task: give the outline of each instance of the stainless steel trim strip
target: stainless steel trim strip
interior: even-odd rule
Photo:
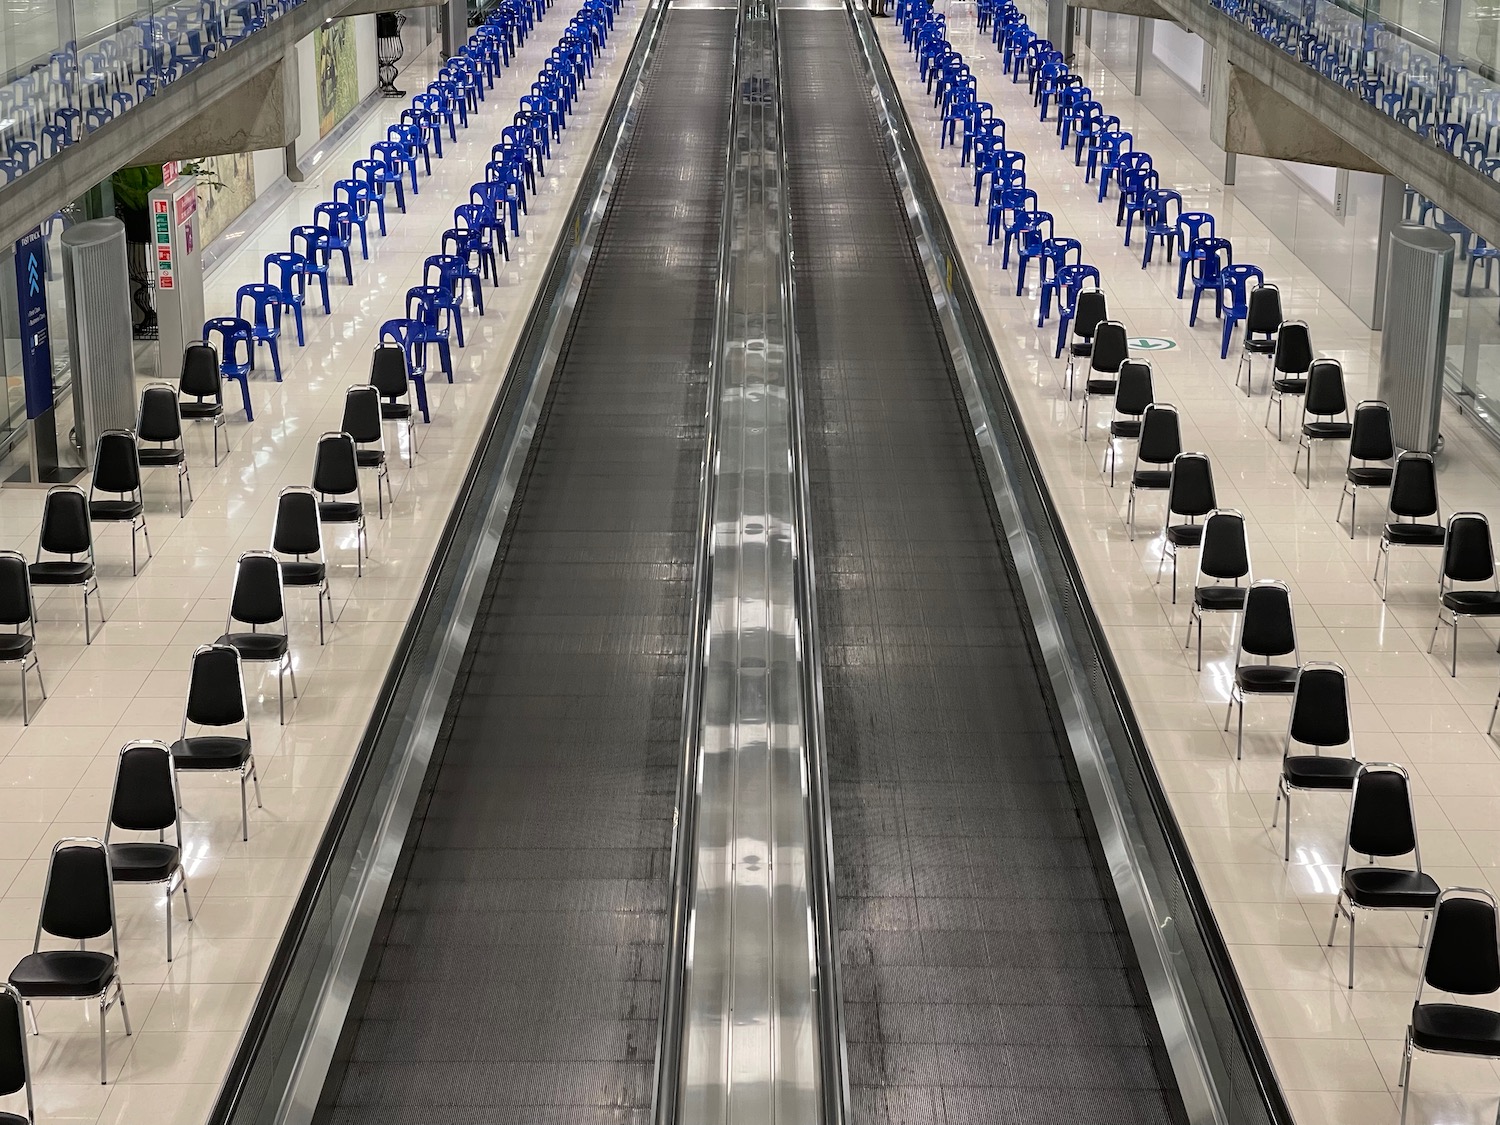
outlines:
[[[1062,621],[1062,608],[1041,564],[1035,536],[1011,481],[1019,475],[1012,452],[996,438],[996,407],[973,359],[985,350],[970,345],[970,332],[984,329],[967,325],[949,295],[953,286],[967,282],[944,269],[942,251],[948,247],[936,216],[938,203],[919,194],[911,165],[921,160],[869,16],[861,5],[846,6],[872,79],[887,148],[970,417],[1005,536],[1014,559],[1064,725],[1188,1116],[1195,1125],[1221,1124],[1229,1120],[1219,1090],[1228,1086],[1214,1072],[1199,1029],[1208,1026],[1195,999],[1196,985],[1177,970],[1175,927],[1153,869],[1137,842],[1140,835],[1111,746],[1097,735],[1100,725],[1080,661]]]

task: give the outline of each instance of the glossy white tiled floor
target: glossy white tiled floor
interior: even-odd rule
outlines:
[[[1339,872],[1348,801],[1333,795],[1298,799],[1289,866],[1280,861],[1280,830],[1269,829],[1286,703],[1250,703],[1243,763],[1234,761],[1234,736],[1221,733],[1232,664],[1228,627],[1208,625],[1202,674],[1182,645],[1189,610],[1156,582],[1163,500],[1145,499],[1137,542],[1129,542],[1123,520],[1127,489],[1100,476],[1107,403],[1086,446],[1060,384],[1064,361],[1051,359],[1057,322],[1036,328],[1036,293],[1015,297],[1015,273],[1000,271],[1000,247],[986,248],[984,220],[956,148],[939,151],[937,118],[893,21],[880,21],[882,38],[976,284],[994,337],[1141,721],[1293,1109],[1306,1125],[1382,1125],[1396,1119],[1399,1057],[1419,965],[1416,923],[1403,916],[1363,916],[1359,924],[1358,990],[1345,990],[1345,947],[1324,948]],[[975,35],[972,5],[951,4],[952,40],[978,77],[980,94],[1007,122],[1010,147],[1028,151],[1028,179],[1064,234],[1082,240],[1085,260],[1101,268],[1111,309],[1132,334],[1174,338],[1176,350],[1151,353],[1158,397],[1182,411],[1184,448],[1210,451],[1220,505],[1247,514],[1255,578],[1283,578],[1292,588],[1304,660],[1336,660],[1352,673],[1357,756],[1366,761],[1400,761],[1412,769],[1424,865],[1440,883],[1496,888],[1500,851],[1500,757],[1485,731],[1500,672],[1494,638],[1470,623],[1463,628],[1457,680],[1448,678],[1446,637],[1433,657],[1425,653],[1436,610],[1436,559],[1414,551],[1399,554],[1387,606],[1370,580],[1384,500],[1364,499],[1357,538],[1334,525],[1345,451],[1322,450],[1310,492],[1293,475],[1295,419],[1283,443],[1265,429],[1264,365],[1252,400],[1233,388],[1238,334],[1227,362],[1218,359],[1219,324],[1211,314],[1189,330],[1186,303],[1175,300],[1176,264],[1141,269],[1139,239],[1127,250],[1114,223],[1115,198],[1102,205],[1058,143],[1052,122],[1040,123],[1024,83],[1012,86],[987,38]],[[1078,42],[1078,69],[1108,112],[1118,114],[1189,209],[1210,210],[1234,245],[1236,260],[1258,263],[1281,288],[1288,316],[1309,321],[1316,350],[1343,361],[1352,401],[1372,395],[1379,341],[1184,148]],[[1415,1064],[1412,1122],[1491,1122],[1500,1096],[1500,1067],[1420,1055]],[[1466,422],[1449,414],[1439,475],[1444,514],[1469,507],[1500,516],[1500,457]]]
[[[197,1123],[207,1114],[355,747],[492,402],[639,24],[641,5],[627,0],[610,43],[554,155],[498,288],[485,287],[486,317],[465,313],[470,346],[454,350],[455,384],[431,380],[432,425],[419,428],[416,468],[391,451],[395,503],[377,520],[367,478],[371,558],[356,582],[352,535],[329,544],[338,620],[318,646],[315,599],[289,590],[293,650],[301,697],[278,727],[275,677],[246,670],[264,810],[251,809],[249,843],[240,841],[237,785],[230,776],[193,776],[183,780],[188,874],[197,920],[186,926],[179,906],[175,962],[164,961],[164,910],[157,890],[126,888],[117,895],[124,983],[136,1034],[127,1040],[112,1017],[108,1086],[98,1084],[97,1025],[81,1003],[53,1002],[39,1008],[42,1035],[30,1041],[39,1117],[46,1122]],[[14,677],[0,677],[0,964],[7,968],[30,949],[50,845],[64,835],[102,835],[118,749],[129,739],[178,737],[190,652],[222,633],[235,558],[244,550],[267,548],[278,489],[308,482],[317,436],[339,424],[345,387],[365,381],[380,322],[396,315],[472,180],[482,179],[489,150],[578,5],[557,0],[525,48],[427,179],[404,217],[391,206],[388,238],[372,232],[370,262],[356,260],[355,285],[333,284],[333,314],[309,311],[305,349],[284,338],[285,383],[272,383],[268,360],[251,383],[257,421],[245,424],[234,384],[226,386],[233,452],[215,471],[207,427],[188,428],[196,501],[180,521],[171,474],[147,475],[148,515],[156,556],[132,579],[125,532],[106,528],[96,541],[108,623],[85,648],[76,595],[66,590],[41,600],[38,650],[51,696],[24,730]],[[228,313],[238,285],[259,279],[262,254],[285,248],[288,228],[303,222],[404,103],[382,103],[278,212],[229,256],[208,282],[208,315]],[[0,491],[0,543],[31,555],[35,548],[41,493]],[[408,90],[429,80],[439,61],[431,52],[402,75]]]

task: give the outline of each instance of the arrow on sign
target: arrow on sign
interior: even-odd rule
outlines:
[[[33,252],[28,259],[28,272],[29,296],[37,296],[41,290],[39,258]]]

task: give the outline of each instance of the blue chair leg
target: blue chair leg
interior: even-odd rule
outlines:
[[[317,275],[320,284],[325,315],[331,315],[331,306],[328,277],[326,272],[322,272]]]
[[[254,419],[249,388],[248,373],[229,376],[239,382],[245,414],[248,422],[253,422]]]
[[[1180,259],[1179,266],[1179,272],[1177,288],[1177,298],[1182,299],[1184,295],[1185,284],[1189,266],[1189,259],[1185,256]]]
[[[279,342],[277,338],[272,338],[267,341],[273,364],[273,368],[275,379],[278,383],[282,381],[282,369],[279,354]]]
[[[447,338],[440,338],[438,342],[440,363],[448,382],[453,383],[454,379],[452,366],[450,345]]]
[[[1189,327],[1195,327],[1199,309],[1199,305],[1202,293],[1202,289],[1195,285],[1191,303],[1189,323]]]
[[[302,305],[299,303],[292,305],[293,312],[297,333],[298,346],[305,346],[305,337]]]
[[[353,282],[352,271],[352,261],[350,248],[347,245],[341,248],[341,253],[346,273],[346,283],[352,286]]]
[[[425,376],[414,374],[409,377],[413,385],[418,406],[424,423],[430,423],[430,419],[425,384]]]
[[[453,319],[454,323],[454,330],[458,346],[461,348],[466,347],[462,316],[455,308]]]
[[[1221,359],[1227,359],[1230,340],[1232,334],[1236,323],[1236,317],[1232,314],[1225,318],[1221,346]]]
[[[1065,313],[1060,318],[1057,340],[1054,358],[1060,358],[1072,320],[1071,315]]]

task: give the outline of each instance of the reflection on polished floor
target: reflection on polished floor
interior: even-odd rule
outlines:
[[[197,920],[187,926],[178,911],[176,960],[163,960],[164,908],[156,888],[117,892],[124,983],[136,1034],[128,1040],[110,1023],[110,1085],[98,1084],[98,1028],[79,1003],[42,1004],[31,1053],[40,1121],[197,1125],[208,1111],[358,740],[503,375],[639,23],[641,6],[627,0],[615,33],[551,161],[497,288],[486,288],[484,317],[466,311],[467,349],[454,349],[455,383],[431,379],[432,424],[419,427],[416,466],[408,471],[404,449],[390,454],[395,497],[383,520],[369,512],[370,559],[356,581],[352,532],[327,543],[338,620],[319,647],[315,600],[290,591],[292,649],[301,697],[278,727],[275,678],[247,665],[252,729],[265,809],[250,811],[249,842],[240,841],[237,785],[229,778],[196,775],[183,780],[187,869]],[[227,393],[233,451],[215,471],[207,426],[186,427],[196,501],[179,520],[171,476],[146,474],[154,558],[131,578],[124,532],[105,527],[96,540],[107,623],[85,647],[75,590],[40,598],[39,654],[51,696],[23,729],[18,694],[8,681],[0,693],[0,956],[8,967],[30,950],[49,849],[60,836],[102,834],[119,747],[131,738],[176,739],[182,719],[189,653],[223,631],[235,558],[243,551],[268,547],[277,491],[309,480],[317,436],[339,425],[346,386],[366,382],[379,324],[397,315],[469,183],[480,177],[492,144],[575,8],[557,3],[487,97],[478,116],[424,180],[406,215],[390,207],[388,238],[371,232],[371,261],[355,259],[355,286],[334,281],[332,316],[308,308],[306,348],[282,338],[285,382],[273,383],[268,368],[251,379],[256,422],[245,426],[234,386]],[[392,103],[369,102],[365,118],[278,210],[243,238],[207,281],[209,315],[228,311],[238,285],[260,279],[262,255],[285,249],[288,230],[331,194],[332,182],[384,132]],[[0,491],[0,538],[29,556],[35,549],[41,493]],[[408,70],[409,84],[430,79],[439,64],[435,49]]]
[[[1000,269],[1000,245],[986,247],[983,212],[973,207],[973,183],[955,148],[940,150],[938,121],[894,23],[881,23],[882,40],[964,254],[997,345],[1166,788],[1188,840],[1288,1099],[1301,1123],[1379,1125],[1396,1120],[1398,1067],[1419,964],[1416,922],[1403,915],[1361,917],[1358,989],[1345,989],[1346,949],[1324,947],[1339,875],[1348,801],[1333,797],[1298,802],[1291,864],[1283,864],[1270,822],[1287,710],[1284,702],[1250,702],[1243,762],[1221,729],[1233,666],[1230,629],[1209,622],[1201,675],[1183,646],[1188,604],[1154,581],[1161,552],[1161,501],[1145,500],[1142,534],[1131,544],[1123,520],[1127,490],[1100,473],[1109,410],[1095,411],[1088,444],[1080,440],[1078,411],[1062,390],[1063,361],[1051,359],[1056,322],[1036,328],[1037,290],[1015,297],[1015,273]],[[979,94],[1007,121],[1009,146],[1028,151],[1028,181],[1057,219],[1057,233],[1082,240],[1084,260],[1101,268],[1112,315],[1124,321],[1131,336],[1161,336],[1177,346],[1152,353],[1157,399],[1180,408],[1184,449],[1210,452],[1220,506],[1240,509],[1248,519],[1254,578],[1282,578],[1292,589],[1303,660],[1336,660],[1351,672],[1356,751],[1363,761],[1396,761],[1411,767],[1424,866],[1441,885],[1500,886],[1499,754],[1485,731],[1500,672],[1493,636],[1468,623],[1454,679],[1448,676],[1446,651],[1425,652],[1436,612],[1436,560],[1419,551],[1399,556],[1387,605],[1371,581],[1384,502],[1364,502],[1355,539],[1335,524],[1345,452],[1321,452],[1310,491],[1293,475],[1294,437],[1279,443],[1265,428],[1264,367],[1253,399],[1233,388],[1238,342],[1225,362],[1218,358],[1220,324],[1210,315],[1189,329],[1187,303],[1175,299],[1176,266],[1159,260],[1143,272],[1140,242],[1124,249],[1113,197],[1103,206],[1058,144],[1053,122],[1040,123],[1025,84],[1012,85],[988,39],[976,36],[971,5],[949,5],[950,37],[978,78]],[[1164,185],[1184,190],[1184,208],[1214,212],[1240,260],[1257,263],[1280,288],[1288,317],[1307,320],[1316,352],[1342,360],[1352,402],[1373,395],[1379,340],[1182,145],[1079,41],[1076,71],[1156,161]],[[1485,1061],[1418,1058],[1411,1121],[1493,1121],[1500,1069]],[[1500,514],[1500,486],[1493,446],[1449,412],[1439,482],[1444,516],[1466,508]]]

